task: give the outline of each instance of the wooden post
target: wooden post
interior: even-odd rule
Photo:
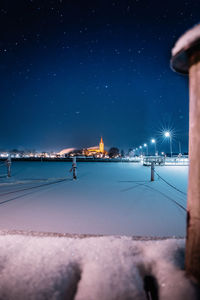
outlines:
[[[200,161],[199,156],[200,152],[200,88],[200,50],[191,56],[191,66],[189,70],[190,101],[189,112],[190,125],[189,128],[189,155],[190,159],[189,178],[188,201],[188,213],[187,236],[187,244],[186,263],[186,267],[188,272],[193,274],[198,280],[200,283]],[[198,57],[198,63],[193,63]]]
[[[10,177],[11,177],[11,157],[9,154],[7,161],[6,160],[7,170],[7,176]]]
[[[75,179],[76,181],[77,177],[77,167],[76,160],[76,156],[74,156],[73,159],[72,167],[73,171],[73,179]]]
[[[185,74],[189,73],[189,93],[190,97],[189,110],[189,158],[190,162],[189,173],[188,194],[187,209],[187,229],[186,252],[185,264],[187,273],[197,280],[200,284],[200,25],[197,26],[185,33],[177,42],[172,52],[172,56],[171,65],[174,70]]]
[[[154,171],[155,167],[154,166],[154,162],[152,162],[151,165],[151,181],[154,181]]]

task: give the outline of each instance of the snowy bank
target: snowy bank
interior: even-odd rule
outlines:
[[[67,235],[45,234],[10,232],[1,231],[0,236],[0,299],[73,299],[80,300],[145,299],[189,299],[198,299],[197,288],[186,276],[184,269],[184,257],[185,239],[144,240],[136,240],[132,237],[120,236],[96,236],[92,237]],[[147,298],[150,294],[155,298]]]

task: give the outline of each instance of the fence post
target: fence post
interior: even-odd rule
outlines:
[[[151,162],[151,181],[154,181],[154,171],[155,169],[154,162]]]
[[[189,93],[190,97],[189,110],[189,158],[190,162],[189,171],[188,196],[187,205],[187,228],[186,251],[186,257],[185,262],[186,268],[186,272],[193,277],[200,283],[200,183],[200,160],[199,156],[200,142],[200,89],[199,90],[200,82],[200,25],[197,25],[183,35],[177,42],[172,50],[171,66],[176,71],[185,74],[189,74]]]
[[[76,160],[76,156],[74,156],[73,159],[72,167],[73,171],[73,179],[75,179],[76,181],[77,177],[77,167]]]
[[[10,177],[11,177],[11,156],[9,155],[6,162],[7,168],[7,176]]]

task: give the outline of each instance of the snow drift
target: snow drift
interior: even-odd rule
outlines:
[[[185,241],[181,239],[151,240],[135,240],[131,237],[121,236],[102,236],[96,237],[74,236],[60,236],[44,234],[17,234],[0,232],[0,299],[8,300],[25,299],[35,299],[40,300],[45,299],[106,300],[123,299],[158,299],[183,300],[199,299],[198,289],[186,276],[184,269],[184,253]],[[155,298],[148,298],[151,294]]]

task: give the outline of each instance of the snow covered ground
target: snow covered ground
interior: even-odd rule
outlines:
[[[182,239],[139,241],[134,240],[130,237],[121,237],[113,236],[79,238],[75,237],[38,236],[15,234],[0,232],[0,299],[9,300],[23,299],[36,300],[50,299],[101,300],[143,300],[147,299],[174,300],[190,300],[199,299],[197,287],[187,278],[183,269],[184,263],[184,253],[185,241]]]
[[[84,234],[96,234],[142,236],[185,236],[186,214],[182,207],[186,207],[187,176],[188,166],[155,167],[159,175],[182,192],[177,191],[156,175],[155,182],[150,182],[150,168],[134,163],[78,163],[78,181],[71,180],[72,175],[69,171],[72,163],[58,162],[13,162],[12,167],[12,175],[11,179],[0,177],[0,229],[31,230],[37,231]],[[6,174],[6,168],[1,165],[0,175]]]
[[[78,181],[73,181],[69,172],[71,164],[62,162],[14,162],[12,166],[12,178],[0,177],[0,299],[9,300],[23,299],[38,300],[48,299],[89,300],[148,300],[152,299],[159,300],[194,300],[199,299],[199,289],[186,275],[184,269],[184,259],[185,239],[163,239],[162,236],[185,236],[186,202],[187,180],[188,167],[156,167],[155,182],[150,182],[150,168],[134,163],[78,163]],[[4,174],[6,170],[4,166],[0,170],[0,175]],[[94,233],[100,236],[86,236]]]

